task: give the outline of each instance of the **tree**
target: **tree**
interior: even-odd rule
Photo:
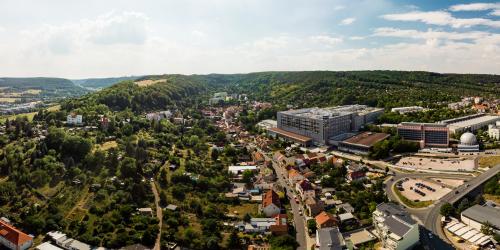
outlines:
[[[275,237],[271,237],[269,241],[270,245],[271,245],[271,249],[278,249],[289,250],[293,250],[297,248],[298,244],[294,237],[291,236],[287,234],[288,235],[279,236]]]
[[[447,217],[451,216],[455,214],[455,209],[450,203],[446,203],[442,205],[440,209],[440,214],[443,216]]]
[[[307,222],[307,226],[309,233],[310,234],[312,235],[316,233],[316,229],[317,227],[315,219],[309,219]]]
[[[480,229],[481,233],[482,233],[486,235],[493,235],[494,233],[491,223],[488,221],[481,226],[481,231]]]
[[[250,185],[252,183],[254,175],[254,172],[250,170],[245,170],[242,175],[242,179],[245,184]]]
[[[238,234],[236,230],[233,230],[229,236],[228,241],[227,248],[230,249],[240,249],[241,247],[240,240]]]

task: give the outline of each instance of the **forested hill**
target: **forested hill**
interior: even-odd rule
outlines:
[[[457,101],[463,96],[477,95],[500,98],[500,75],[450,74],[442,74],[426,72],[382,71],[347,71],[343,72],[323,71],[308,71],[306,72],[264,72],[244,74],[177,75],[167,75],[147,76],[131,81],[123,82],[95,93],[90,94],[78,100],[71,100],[66,103],[66,108],[76,108],[84,105],[103,104],[112,110],[124,110],[128,108],[135,112],[162,109],[174,106],[190,106],[208,99],[209,94],[218,91],[226,91],[230,93],[244,93],[257,100],[273,102],[278,105],[292,104],[299,107],[312,106],[323,106],[356,103],[388,108],[397,106],[414,105],[433,106],[442,102]]]
[[[64,89],[69,90],[73,90],[77,91],[82,89],[74,84],[73,82],[67,79],[61,78],[33,77],[35,78],[10,78],[4,77],[6,78],[0,78],[0,87],[7,87],[16,89],[21,90],[32,89],[51,90]]]

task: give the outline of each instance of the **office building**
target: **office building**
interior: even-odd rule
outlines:
[[[467,131],[474,132],[479,129],[487,127],[491,124],[495,124],[496,121],[500,121],[500,116],[493,115],[479,114],[471,115],[452,119],[446,120],[439,122],[441,124],[445,124],[448,126],[450,133],[454,134],[457,133],[461,133]]]
[[[419,226],[410,216],[407,212],[402,209],[399,205],[392,203],[383,203],[378,205],[376,209],[373,213],[373,222],[375,230],[385,249],[392,249],[397,250],[410,249],[419,243]]]
[[[422,123],[404,122],[397,126],[398,133],[404,140],[418,142],[421,148],[428,147],[448,147],[449,141],[449,134],[448,129],[445,124]]]
[[[372,123],[383,113],[383,109],[377,108],[371,108],[364,105],[349,105],[347,106],[342,106],[326,108],[307,108],[294,110],[282,111],[277,113],[277,128],[271,130],[278,135],[297,142],[303,143],[309,140],[316,144],[329,144],[329,139],[336,136],[358,130],[368,123]]]

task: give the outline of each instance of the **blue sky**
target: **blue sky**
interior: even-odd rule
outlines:
[[[129,0],[94,0],[78,1],[56,0],[1,0],[0,8],[0,76],[54,76],[74,78],[173,73],[193,74],[216,73],[240,73],[275,70],[360,70],[383,69],[467,73],[487,73],[500,74],[500,2],[491,1],[369,0],[158,0],[133,1]]]

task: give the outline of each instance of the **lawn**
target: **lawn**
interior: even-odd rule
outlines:
[[[480,157],[479,162],[479,167],[485,167],[489,168],[497,165],[500,164],[500,156],[482,156],[484,157]]]
[[[116,141],[114,139],[113,141],[109,141],[104,143],[97,146],[97,148],[104,151],[109,150],[109,149],[118,147],[118,145]]]
[[[0,97],[0,102],[11,103],[13,103],[17,101],[18,99],[19,101],[19,98],[5,97]]]
[[[483,198],[486,200],[490,200],[498,204],[500,204],[500,196],[497,195],[485,194],[484,193]]]
[[[393,190],[400,200],[407,206],[413,208],[424,208],[430,206],[435,201],[421,201],[417,202],[410,200],[403,195],[401,193],[395,186],[395,185],[392,186]]]
[[[47,111],[51,111],[51,112],[55,111],[59,111],[61,107],[60,105],[55,105],[50,107],[49,108],[48,106]]]
[[[242,220],[245,215],[246,214],[255,215],[259,214],[258,207],[260,206],[256,203],[246,203],[244,204],[239,205],[235,206],[232,206],[228,207],[228,212],[232,214],[237,214],[237,216]]]

